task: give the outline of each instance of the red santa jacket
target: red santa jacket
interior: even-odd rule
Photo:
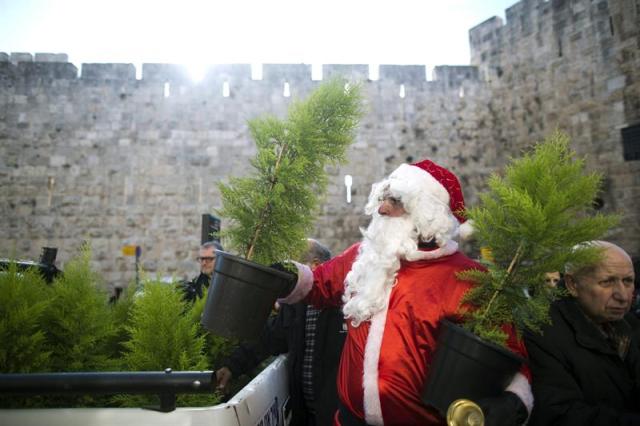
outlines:
[[[341,359],[338,375],[338,392],[341,402],[354,414],[372,424],[399,425],[437,425],[445,423],[434,409],[423,404],[419,397],[435,351],[438,322],[444,317],[456,317],[461,299],[472,284],[455,278],[457,272],[473,268],[482,269],[481,265],[456,250],[441,257],[410,262],[403,260],[397,275],[397,280],[390,294],[387,308],[373,316],[371,320],[354,327],[348,321],[348,332]],[[318,307],[341,306],[345,278],[357,256],[359,244],[355,244],[341,254],[315,269],[312,276],[309,269],[300,279],[293,298],[304,296],[306,301]],[[526,357],[525,347],[512,335],[508,344],[512,350]]]

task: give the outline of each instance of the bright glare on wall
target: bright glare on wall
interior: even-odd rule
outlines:
[[[405,98],[405,88],[404,84],[401,84],[400,86],[399,93],[399,97],[401,98]]]
[[[223,83],[223,87],[222,94],[223,92],[223,97],[229,97],[230,95],[230,88],[228,80]]]
[[[170,96],[170,84],[169,82],[165,82],[164,85],[164,96],[165,98]]]
[[[323,79],[323,68],[322,64],[312,64],[312,80],[315,81],[319,81]]]
[[[374,81],[378,80],[379,78],[379,65],[372,64],[370,65],[369,66],[369,80]]]
[[[263,76],[263,67],[261,63],[255,63],[251,64],[251,76],[252,80],[262,80]]]
[[[346,190],[346,195],[347,195],[346,199],[347,203],[351,203],[351,194],[352,180],[352,176],[350,175],[345,175],[344,182],[345,182]]]
[[[283,96],[286,97],[290,97],[290,87],[288,82],[285,82],[284,85]]]
[[[193,82],[197,83],[203,80],[207,70],[207,66],[203,64],[190,64],[186,66],[186,68],[189,75]]]

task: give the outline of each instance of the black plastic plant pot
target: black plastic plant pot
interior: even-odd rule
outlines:
[[[291,284],[292,274],[255,263],[223,251],[216,251],[216,260],[211,283],[201,319],[201,324],[212,333],[220,336],[245,340],[254,340],[258,338],[278,297],[286,293]]]
[[[459,399],[468,399],[475,402],[483,398],[497,396],[506,388],[524,361],[522,357],[506,349],[492,343],[484,341],[468,331],[448,320],[442,320],[440,324],[440,333],[437,340],[437,347],[421,397],[425,404],[435,407],[440,413],[444,417],[450,404]]]

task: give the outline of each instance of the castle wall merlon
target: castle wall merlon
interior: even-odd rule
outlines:
[[[461,86],[464,81],[479,81],[479,71],[477,66],[450,66],[447,65],[443,66],[438,66],[434,67],[434,81],[441,82],[447,87],[452,88]]]
[[[92,63],[90,64],[82,64],[81,73],[81,79],[86,80],[106,80],[129,81],[135,81],[136,77],[136,72],[134,64],[120,64],[116,63],[114,64]]]
[[[185,66],[176,64],[154,63],[144,63],[142,66],[142,78],[144,81],[155,82],[183,83],[191,80],[190,79],[187,70]]]
[[[537,8],[537,0],[522,0],[506,9],[505,14],[507,22],[507,26],[510,30],[511,35],[515,35],[519,38],[529,36],[534,30],[534,23],[537,19],[535,12]]]
[[[0,62],[9,62],[9,55],[5,52],[0,52]]]
[[[311,65],[305,64],[263,64],[263,81],[276,82],[282,83],[287,82],[311,82]]]
[[[426,67],[423,65],[380,65],[379,70],[379,80],[391,80],[401,84],[422,84],[426,79]]]
[[[30,54],[32,53],[24,52],[11,52],[10,57],[10,62],[16,64],[20,62],[32,62],[34,57]]]
[[[504,21],[499,16],[494,16],[488,19],[477,25],[473,27],[469,30],[469,40],[472,45],[480,43],[484,41],[486,35],[494,32],[504,26]]]
[[[77,67],[71,63],[65,62],[19,62],[16,67],[16,76],[28,80],[41,80],[64,79],[70,79],[75,80],[78,75]]]
[[[251,71],[251,64],[219,64],[211,67],[208,71],[204,78],[204,82],[229,82],[230,84],[245,81],[250,81],[252,76]]]
[[[68,63],[68,55],[63,53],[36,53],[35,56],[34,62],[53,62]]]
[[[357,81],[366,81],[369,77],[369,66],[361,64],[350,65],[336,64],[327,64],[322,66],[323,79],[328,79],[334,76],[342,76],[348,80]]]

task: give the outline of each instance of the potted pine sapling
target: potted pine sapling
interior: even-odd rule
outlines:
[[[257,146],[257,154],[251,162],[253,172],[248,176],[231,178],[228,183],[218,183],[223,206],[217,213],[230,222],[221,234],[226,246],[240,255],[217,251],[213,277],[202,318],[202,325],[213,333],[221,336],[248,339],[257,338],[278,296],[287,293],[292,285],[292,274],[266,266],[284,259],[295,258],[307,247],[305,240],[313,223],[320,197],[325,191],[328,182],[326,167],[344,162],[347,149],[354,140],[358,121],[362,114],[360,86],[346,84],[345,80],[336,78],[320,85],[306,100],[292,104],[285,121],[274,117],[259,118],[249,121],[249,130]]]
[[[532,151],[508,164],[503,176],[494,173],[488,181],[488,191],[481,194],[479,205],[468,210],[467,215],[473,222],[474,234],[480,246],[490,249],[491,259],[482,261],[487,270],[468,270],[460,274],[460,278],[476,283],[462,301],[460,309],[462,326],[446,319],[442,321],[436,353],[422,395],[422,400],[452,417],[453,408],[460,407],[460,399],[475,401],[500,394],[507,386],[524,361],[508,349],[506,327],[513,326],[518,336],[523,329],[539,330],[541,325],[549,322],[549,304],[563,291],[546,286],[543,274],[552,271],[562,271],[567,262],[576,265],[592,263],[600,255],[596,248],[574,249],[579,243],[600,238],[617,222],[617,217],[596,212],[593,204],[601,188],[602,178],[598,173],[586,173],[583,159],[579,159],[569,148],[567,135],[557,132],[534,147]]]

